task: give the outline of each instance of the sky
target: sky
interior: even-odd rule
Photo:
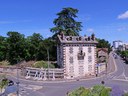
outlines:
[[[35,31],[35,33],[39,33],[45,38],[46,38],[53,35],[54,34],[50,32],[50,28],[54,27],[53,20],[58,17],[57,16],[56,14],[62,10],[62,8],[70,7],[78,9],[79,11],[77,15],[79,17],[75,20],[82,22],[82,31],[80,31],[80,35],[84,36],[85,35],[90,35],[93,33],[95,34],[97,38],[105,39],[111,42],[115,40],[121,40],[124,42],[128,42],[128,36],[127,38],[128,32],[128,0],[0,0],[0,35],[3,36],[8,36],[6,35],[8,31],[16,31],[27,36],[31,36]]]

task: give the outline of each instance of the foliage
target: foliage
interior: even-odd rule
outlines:
[[[8,78],[7,80],[5,75],[0,75],[0,89],[2,93],[2,89],[6,87],[8,84]]]
[[[44,49],[45,51],[44,51],[44,58],[45,58],[45,60],[48,60],[48,58],[45,57],[48,57],[47,55],[47,50],[49,51],[49,57],[51,61],[55,61],[57,59],[57,54],[56,53],[57,53],[57,46],[56,46],[56,42],[52,40],[51,38],[46,39],[43,41],[43,44],[41,44],[45,49]],[[46,50],[47,49],[47,50]]]
[[[121,96],[128,96],[128,93],[125,93]]]
[[[84,95],[86,96],[87,94],[89,94],[89,90],[84,88],[84,87],[81,87],[69,93],[68,96],[84,96]],[[85,95],[86,94],[86,95]]]
[[[7,66],[11,64],[7,61],[1,61],[0,63],[0,67],[2,65],[3,66]]]
[[[28,50],[26,50],[27,53],[25,58],[28,60],[39,60],[43,58],[39,58],[43,55],[41,53],[42,51],[40,47],[41,47],[41,42],[43,42],[43,37],[38,33],[33,33],[33,35],[28,37],[26,41],[27,45],[28,46],[26,46]]]
[[[39,68],[48,68],[48,63],[45,61],[39,61],[35,62],[32,66],[32,67]],[[51,68],[55,68],[56,67],[52,64],[49,64],[50,69]]]
[[[6,34],[8,35],[7,42],[7,46],[8,48],[7,53],[7,57],[6,57],[8,61],[12,64],[15,64],[20,61],[24,58],[24,53],[23,55],[24,51],[24,42],[25,38],[24,40],[24,35],[17,32],[13,32],[11,31]]]
[[[104,87],[106,86],[100,85],[95,85],[97,86],[93,86],[92,88],[87,88],[81,87],[78,89],[74,90],[74,91],[69,93],[68,96],[110,96],[110,93],[111,89],[109,88]]]
[[[6,39],[8,38],[0,36],[0,61],[2,61],[6,59],[7,52],[6,49],[7,51],[7,46]]]
[[[43,39],[42,35],[38,33],[33,33],[32,36],[25,37],[24,34],[19,34],[21,33],[17,32],[9,31],[11,32],[7,32],[7,37],[4,37],[0,36],[0,61],[8,61],[11,65],[16,64],[19,62],[24,61],[40,61],[42,60],[47,61],[48,59],[48,52],[49,54],[49,61],[56,61],[57,59],[57,46],[56,41],[51,38],[49,38]],[[99,40],[99,44],[98,47],[103,47],[108,46],[110,49],[110,46],[108,42],[107,41],[98,39]],[[103,43],[106,42],[105,44]]]
[[[124,51],[121,51],[120,53],[123,58],[127,58],[128,56],[128,50]]]
[[[116,53],[122,57],[126,62],[124,63],[128,64],[128,50],[124,51],[121,51],[117,50]]]
[[[98,48],[108,48],[108,52],[110,52],[112,50],[111,45],[109,42],[104,39],[97,39],[98,42],[97,47]]]
[[[31,36],[29,36],[25,38],[25,36],[24,35],[19,33],[20,32],[15,32],[11,31],[7,33],[7,36],[9,37],[4,37],[0,36],[0,61],[10,61],[8,62],[12,65],[24,60],[27,61],[33,60],[36,61],[44,60],[44,61],[48,60],[47,49],[49,52],[49,60],[51,61],[55,61],[57,56],[56,55],[56,42],[51,39],[52,38],[43,39],[42,35],[38,33],[33,33],[33,35]],[[5,64],[5,62],[2,62],[0,63],[5,65],[8,63]]]
[[[55,27],[51,28],[51,30],[50,31],[56,34],[52,36],[55,36],[62,31],[64,32],[64,34],[69,36],[70,35],[79,35],[79,31],[81,31],[81,26],[82,28],[81,22],[78,22],[74,19],[78,17],[77,16],[76,14],[78,13],[78,10],[70,7],[66,8],[62,8],[64,9],[58,13],[57,14],[58,18],[54,19],[53,23],[55,24]]]

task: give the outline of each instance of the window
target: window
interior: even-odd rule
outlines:
[[[72,54],[73,52],[73,47],[70,47],[69,49],[69,53]]]
[[[90,45],[88,48],[88,53],[91,53],[92,51],[92,49]]]
[[[80,75],[84,74],[84,67],[83,66],[79,66],[79,73]]]
[[[92,65],[88,65],[88,71],[92,71]]]
[[[69,60],[70,64],[73,64],[74,60],[73,62],[73,57],[70,57]]]
[[[88,61],[89,63],[92,62],[92,57],[90,56],[88,56]]]
[[[69,72],[72,73],[74,72],[74,67],[72,66],[69,67]]]

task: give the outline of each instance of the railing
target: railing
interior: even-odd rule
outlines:
[[[31,68],[29,67],[22,70],[22,72],[23,72],[26,79],[42,80],[49,80],[47,79],[51,80],[60,79],[64,78],[64,70],[63,69],[59,69],[55,68],[53,69],[49,68],[51,69],[44,68],[46,69],[42,68],[44,69],[36,68]]]

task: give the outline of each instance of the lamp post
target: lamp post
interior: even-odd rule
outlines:
[[[48,61],[48,81],[49,79],[49,50],[50,49],[46,48],[47,52],[47,56],[48,60],[47,63]]]
[[[17,87],[17,96],[19,96],[19,80],[18,67],[18,62],[17,65],[17,83],[16,81]]]
[[[46,44],[42,43],[43,44],[45,49],[46,49],[47,53],[47,58],[48,62],[47,60],[48,66],[47,70],[48,69],[47,71],[48,73],[45,74],[48,75],[48,79],[49,81],[49,48],[44,45]]]

